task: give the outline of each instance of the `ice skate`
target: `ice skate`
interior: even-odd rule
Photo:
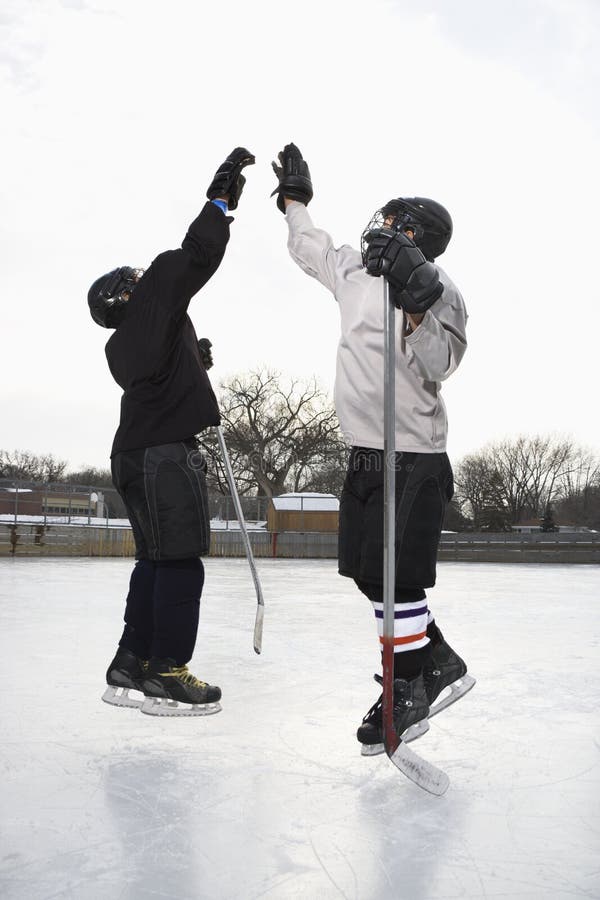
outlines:
[[[109,704],[122,707],[140,708],[144,700],[141,684],[145,676],[145,671],[147,663],[125,648],[119,647],[115,656],[108,668],[106,675],[107,687],[102,697],[103,701]]]
[[[429,709],[423,677],[420,675],[410,681],[394,679],[394,704],[393,717],[394,727],[403,743],[409,743],[424,735],[430,729],[427,717]],[[357,731],[357,738],[362,745],[361,754],[367,757],[384,753],[382,717],[382,695],[376,702],[367,713]],[[381,685],[383,680],[380,675],[374,675],[375,680]]]
[[[203,682],[190,673],[186,665],[177,666],[173,659],[158,659],[154,658],[149,661],[148,668],[142,686],[145,696],[141,709],[143,713],[156,716],[195,716],[215,714],[221,710],[220,704],[221,692],[220,688]]]
[[[430,706],[429,718],[437,714],[459,699],[472,689],[476,682],[475,678],[467,673],[467,665],[442,638],[442,642],[432,646],[431,657],[423,672],[428,701]]]

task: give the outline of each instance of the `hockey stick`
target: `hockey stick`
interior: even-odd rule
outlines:
[[[261,587],[251,547],[247,529],[234,479],[230,460],[221,426],[215,426],[219,445],[224,464],[225,472],[240,528],[247,558],[250,568],[256,592],[257,602],[257,609],[253,636],[254,649],[257,654],[261,654],[264,613],[264,601]]]
[[[443,794],[449,786],[448,775],[409,749],[396,733],[393,723],[394,681],[394,612],[395,590],[395,524],[396,510],[395,485],[396,467],[395,444],[395,307],[389,296],[389,284],[384,278],[384,472],[384,504],[383,595],[384,612],[383,623],[383,690],[382,707],[384,747],[389,758],[403,774],[423,789],[437,795]]]

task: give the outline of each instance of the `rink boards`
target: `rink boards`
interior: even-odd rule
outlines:
[[[439,560],[444,561],[498,563],[565,563],[600,564],[600,534],[581,532],[556,534],[444,534],[440,543]],[[134,557],[135,549],[132,532],[128,527],[107,527],[34,523],[5,523],[0,523],[0,556],[51,556]],[[251,530],[249,534],[254,555],[259,558],[304,559],[337,559],[337,534],[322,532],[269,532],[265,530]],[[210,557],[243,557],[245,553],[239,529],[212,531]]]

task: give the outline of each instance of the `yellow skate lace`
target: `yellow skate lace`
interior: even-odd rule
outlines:
[[[160,673],[161,677],[176,677],[181,680],[184,684],[188,684],[199,688],[208,687],[207,683],[200,680],[191,673],[186,665],[183,666],[173,667],[170,672]]]

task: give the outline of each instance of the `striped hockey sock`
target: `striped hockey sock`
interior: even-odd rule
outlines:
[[[420,673],[429,660],[431,650],[429,628],[429,616],[425,590],[418,588],[396,591],[396,601],[394,605],[394,677],[410,680]],[[357,586],[370,601],[373,607],[377,623],[380,645],[383,643],[383,594],[381,585],[373,584],[355,579]]]
[[[412,602],[394,603],[394,653],[396,654],[421,649],[429,644],[429,639],[427,635],[428,615],[427,599]],[[375,614],[380,642],[383,644],[383,602],[372,601]]]

